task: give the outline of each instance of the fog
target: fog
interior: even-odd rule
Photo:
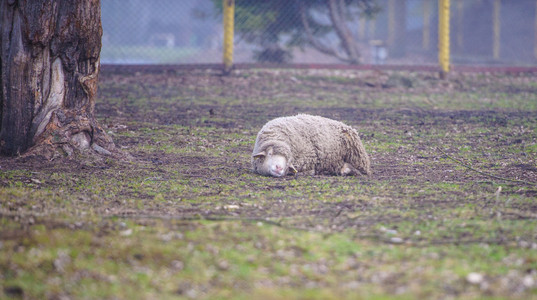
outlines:
[[[222,59],[222,19],[211,0],[102,0],[103,44],[101,58],[102,64],[193,64],[220,63]],[[453,64],[530,65],[537,65],[536,2],[532,0],[451,0],[451,59]],[[373,19],[357,18],[347,22],[361,53],[361,63],[368,64],[381,63],[385,64],[428,65],[437,64],[438,38],[438,9],[437,0],[379,0],[380,12]],[[335,57],[323,54],[311,47],[292,50],[291,63],[339,63]],[[247,43],[239,32],[235,32],[234,62],[239,63],[255,62],[254,55],[259,46]],[[339,42],[334,34],[324,37],[325,43],[337,46]],[[318,11],[314,16],[319,19],[328,18]],[[243,18],[236,14],[236,22],[244,22]],[[282,44],[287,37],[281,35]]]

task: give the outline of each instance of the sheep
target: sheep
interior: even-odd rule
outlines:
[[[252,155],[252,170],[259,174],[268,176],[281,177],[289,174],[303,172],[309,175],[357,175],[361,174],[371,175],[370,161],[358,134],[353,128],[338,121],[318,116],[300,114],[295,116],[277,118],[266,123],[259,132],[256,139]]]

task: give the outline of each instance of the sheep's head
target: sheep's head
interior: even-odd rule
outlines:
[[[283,151],[283,154],[277,146],[271,145],[272,146],[262,147],[258,152],[253,154],[252,159],[252,163],[254,171],[262,175],[280,177],[287,175],[290,169],[291,170],[296,173],[296,169],[292,165],[286,154],[287,151]]]

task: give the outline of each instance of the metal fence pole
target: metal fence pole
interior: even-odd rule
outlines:
[[[223,0],[223,21],[224,33],[223,50],[223,54],[224,74],[230,74],[233,64],[233,51],[234,29],[234,12],[235,0]]]
[[[439,0],[439,62],[441,69],[441,77],[444,78],[450,70],[450,6],[450,0]]]
[[[500,39],[501,29],[500,16],[501,4],[501,0],[495,0],[493,4],[493,58],[497,61],[500,57]]]
[[[534,28],[534,58],[537,59],[537,1],[535,1],[535,5]]]

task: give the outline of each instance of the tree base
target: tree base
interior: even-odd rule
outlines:
[[[120,159],[126,159],[131,156],[116,147],[111,137],[91,118],[86,117],[79,112],[58,110],[53,113],[44,131],[35,141],[34,145],[21,156],[25,157],[34,156],[39,156],[49,160],[54,160],[61,157],[68,157],[95,155]]]
[[[99,59],[102,34],[100,0],[66,1],[53,0],[51,1],[0,1],[0,27],[3,31],[0,35],[0,72],[0,153],[4,155],[17,156],[30,151],[29,155],[38,154],[52,159],[58,151],[63,151],[67,156],[71,156],[77,151],[92,151],[102,155],[112,155],[118,152],[111,139],[96,122],[94,116],[94,109],[100,63]]]

